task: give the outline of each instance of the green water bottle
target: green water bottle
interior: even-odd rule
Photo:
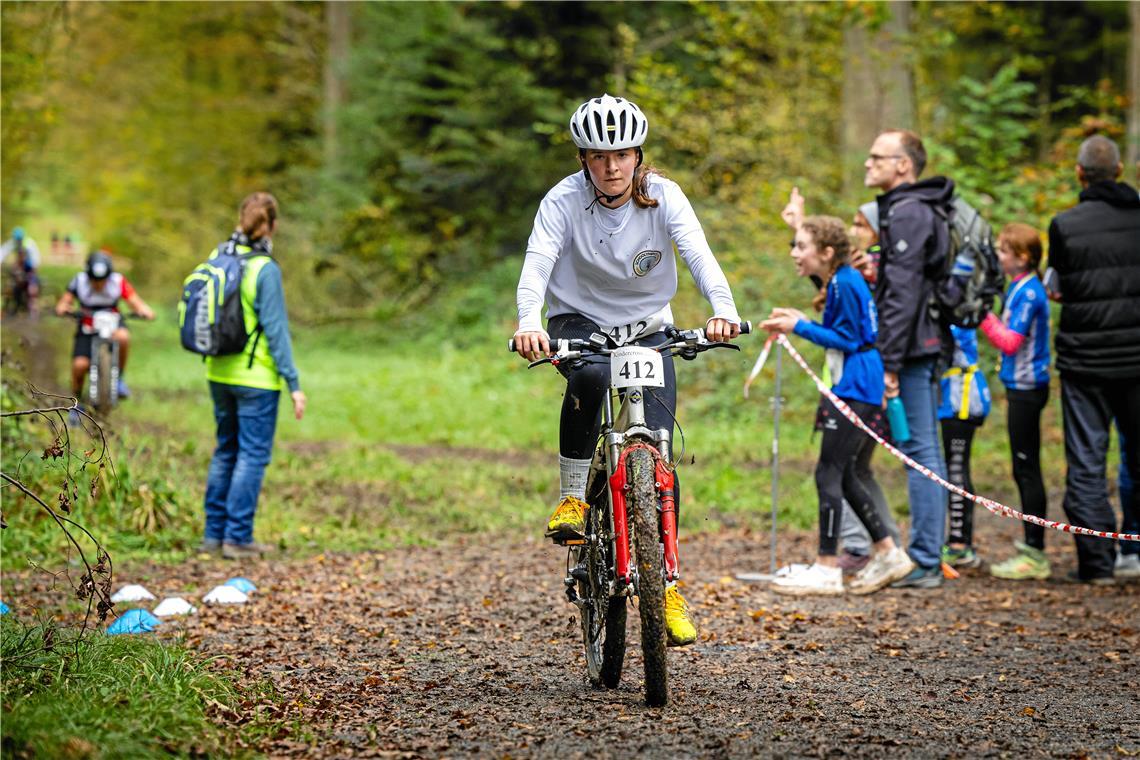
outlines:
[[[905,410],[901,397],[896,396],[887,400],[887,415],[890,426],[893,439],[898,445],[909,441],[910,437],[909,428],[907,422]]]

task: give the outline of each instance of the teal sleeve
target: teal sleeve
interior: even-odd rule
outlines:
[[[259,271],[257,283],[257,294],[254,305],[264,337],[268,342],[268,348],[281,377],[285,379],[291,393],[300,389],[299,374],[294,363],[285,302],[281,270],[275,261],[271,261]]]

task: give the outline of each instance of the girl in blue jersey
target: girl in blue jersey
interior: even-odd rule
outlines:
[[[989,413],[991,402],[991,395],[984,375],[978,367],[978,351],[976,330],[951,325],[954,347],[950,368],[942,376],[940,393],[941,403],[938,409],[946,463],[948,481],[972,493],[973,489],[970,466],[970,457],[974,435]],[[976,568],[982,563],[973,545],[973,502],[952,491],[949,495],[949,529],[947,543],[942,550],[942,561],[952,567]]]
[[[847,263],[851,248],[843,221],[835,217],[808,216],[797,229],[791,254],[799,276],[819,278],[824,289],[814,303],[823,310],[822,323],[812,322],[796,309],[776,308],[762,326],[772,333],[793,333],[826,348],[832,391],[865,421],[880,416],[884,392],[882,359],[874,345],[878,335],[877,314],[871,293],[862,275]],[[805,570],[773,580],[772,590],[785,595],[838,595],[844,591],[837,554],[842,503],[845,496],[874,541],[872,559],[853,579],[849,588],[854,593],[870,593],[907,575],[913,566],[905,551],[891,537],[877,511],[873,494],[877,487],[869,474],[860,479],[855,463],[865,448],[876,444],[843,416],[837,413],[826,416],[815,478],[819,497],[819,550],[816,562]]]
[[[992,344],[1002,352],[1000,379],[1007,390],[1008,424],[1013,472],[1019,491],[1023,513],[1045,518],[1047,502],[1040,464],[1040,417],[1049,396],[1049,311],[1047,294],[1038,273],[1042,252],[1040,234],[1029,225],[1014,223],[1003,227],[998,239],[998,254],[1004,271],[1011,281],[1005,296],[1002,318],[990,313],[980,327]],[[1047,578],[1050,574],[1050,564],[1044,553],[1044,528],[1024,522],[1024,543],[1016,542],[1017,555],[990,568],[995,577],[1016,580]]]

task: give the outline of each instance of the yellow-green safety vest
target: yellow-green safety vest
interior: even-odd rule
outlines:
[[[206,357],[207,377],[210,381],[232,385],[237,385],[267,390],[280,390],[284,384],[269,350],[268,341],[259,333],[255,334],[258,324],[258,318],[254,306],[256,300],[258,275],[271,260],[270,256],[255,256],[248,259],[240,288],[246,332],[251,336],[245,348],[240,354]],[[240,255],[251,251],[251,247],[238,245],[234,252]],[[217,255],[216,249],[210,259]]]

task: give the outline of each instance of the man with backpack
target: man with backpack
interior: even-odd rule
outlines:
[[[952,247],[947,219],[954,189],[953,182],[942,176],[918,181],[927,160],[921,139],[911,131],[892,130],[878,135],[865,162],[865,186],[882,191],[877,198],[881,252],[875,298],[879,316],[878,348],[882,357],[887,399],[899,397],[904,407],[910,438],[897,444],[902,451],[925,468],[944,478],[946,473],[939,437],[937,411],[939,358],[952,344],[948,323],[936,318],[928,307],[941,280]],[[916,569],[894,585],[898,587],[933,588],[942,584],[941,555],[946,521],[947,495],[942,487],[916,470],[907,468],[911,520],[909,553]]]

